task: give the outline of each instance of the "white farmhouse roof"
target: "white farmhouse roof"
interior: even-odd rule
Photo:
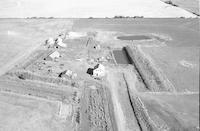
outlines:
[[[52,59],[59,58],[60,57],[60,53],[57,51],[54,52],[48,56],[51,57]]]
[[[97,64],[94,68],[93,72],[93,76],[96,77],[101,77],[105,76],[105,67],[101,64]]]
[[[67,32],[69,33],[65,36],[69,39],[74,39],[87,36],[87,33],[85,32]]]
[[[46,40],[46,44],[50,46],[54,45],[55,42],[53,38],[50,38]]]
[[[61,42],[60,42],[56,44],[64,48],[64,47],[68,47],[67,46],[65,43]]]
[[[59,46],[64,48],[68,46],[64,43],[63,42],[61,38],[59,36],[56,40],[56,44],[59,45]]]

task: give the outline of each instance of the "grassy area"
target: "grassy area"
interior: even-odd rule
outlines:
[[[199,80],[198,82],[199,76],[199,49],[195,47],[154,47],[148,48],[142,47],[142,50],[153,59],[154,63],[158,66],[171,82],[174,86],[176,91],[181,92],[198,92],[199,90]],[[187,63],[189,64],[184,64],[183,62]]]
[[[4,118],[0,120],[0,130],[22,130],[33,131],[37,130],[40,131],[44,130],[53,131],[67,130],[71,130],[73,129],[70,123],[62,122],[62,120],[58,115],[59,107],[59,103],[51,101],[49,101],[32,97],[22,96],[14,94],[0,93],[0,117]]]
[[[61,33],[69,29],[71,29],[72,25],[72,20],[54,19],[24,19],[0,19],[0,40],[1,46],[0,51],[2,54],[0,58],[0,65],[1,69],[0,72],[1,74],[6,70],[12,66],[21,59],[22,59],[28,55],[34,50],[38,47],[45,42],[45,40],[49,38],[49,37],[53,37],[58,36],[58,33]],[[56,23],[59,22],[59,24]]]

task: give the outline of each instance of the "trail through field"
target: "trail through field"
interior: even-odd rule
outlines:
[[[127,86],[124,80],[123,73],[124,72],[128,73],[128,71],[124,70],[120,68],[121,69],[117,69],[117,71],[111,71],[109,72],[107,78],[110,84],[110,86],[109,86],[112,98],[114,108],[114,112],[116,121],[117,127],[119,131],[130,131],[134,130],[135,131],[139,131],[140,129],[138,122],[132,108],[130,101],[130,99],[127,92],[128,91],[126,86]],[[134,91],[135,90],[134,78],[132,77],[131,76],[133,84],[132,82],[131,84]]]
[[[108,76],[108,80],[113,83],[109,83],[111,84],[110,89],[112,93],[112,98],[114,107],[115,117],[117,121],[118,130],[121,131],[125,131],[125,120],[121,105],[120,105],[117,95],[118,95],[117,93],[117,89],[114,87],[116,87],[114,83],[115,82],[114,78],[116,77],[112,76],[112,74],[109,74]]]

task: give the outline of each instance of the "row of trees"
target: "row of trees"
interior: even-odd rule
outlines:
[[[132,17],[128,16],[124,16],[118,15],[113,17],[114,19],[127,18],[145,18],[142,16],[134,16]],[[90,17],[87,19],[93,19],[95,17]],[[106,17],[104,18],[108,18],[110,17]]]
[[[121,16],[115,16],[112,18],[145,18],[142,16],[132,16],[134,17],[127,16],[123,16],[119,15]]]
[[[54,19],[54,17],[27,17],[27,19]]]
[[[122,16],[118,15],[120,16],[116,16],[112,17],[115,19],[124,18],[145,18],[142,16],[132,16],[134,17],[126,16]],[[54,19],[54,17],[27,17],[27,19]],[[95,17],[90,17],[87,19],[92,19]],[[110,17],[106,17],[104,18],[108,18]]]

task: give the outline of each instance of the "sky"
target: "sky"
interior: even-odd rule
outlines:
[[[17,17],[21,18],[28,17],[69,17],[77,18],[92,17],[112,17],[116,15],[133,16],[155,17],[153,18],[161,17],[182,17],[180,16],[189,17],[195,17],[193,14],[182,9],[168,5],[164,3],[159,0],[0,0],[0,18],[8,18],[12,17],[16,18]]]

